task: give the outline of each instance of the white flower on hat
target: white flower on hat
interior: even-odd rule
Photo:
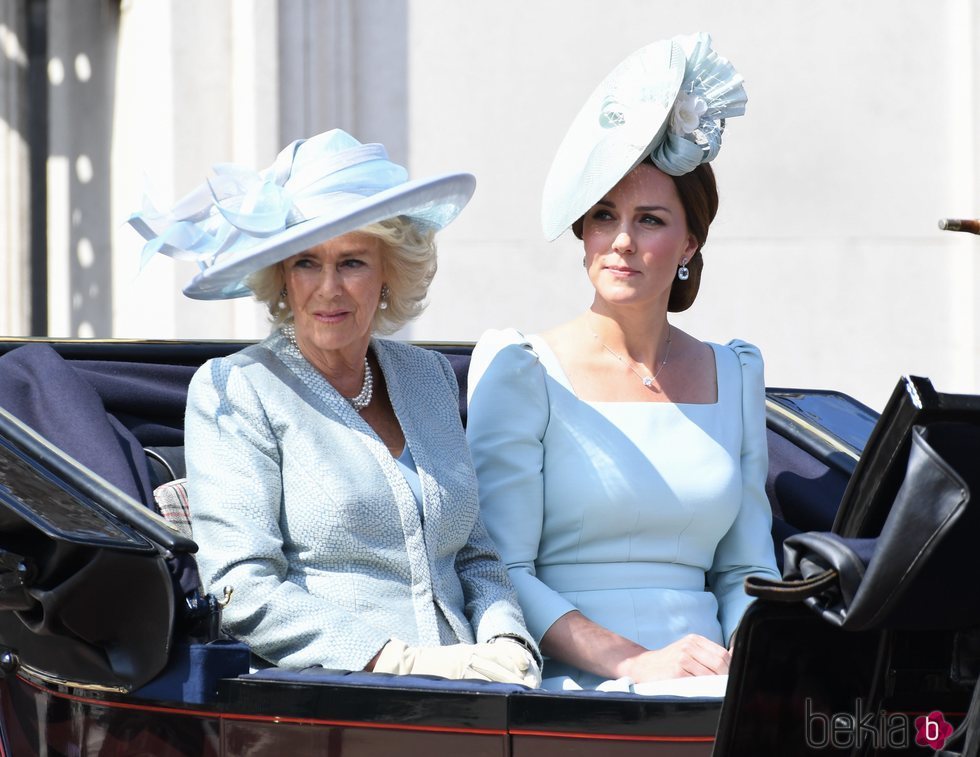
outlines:
[[[694,94],[679,93],[676,100],[670,116],[670,128],[673,133],[679,135],[684,135],[692,133],[698,128],[701,118],[707,110],[707,104],[705,100]]]
[[[647,155],[656,167],[670,176],[683,176],[715,158],[720,148],[726,120],[744,114],[747,99],[742,78],[728,60],[713,51],[709,34],[703,32],[650,43],[621,61],[589,96],[562,140],[545,181],[541,210],[542,226],[547,240],[555,239],[585,213]]]

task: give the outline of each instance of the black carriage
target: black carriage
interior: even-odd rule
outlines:
[[[979,657],[965,628],[976,623],[972,597],[951,616],[948,597],[933,602],[931,620],[908,629],[908,601],[883,620],[848,628],[842,566],[817,561],[786,603],[787,587],[763,587],[737,635],[727,696],[650,696],[605,692],[551,693],[510,685],[330,670],[310,674],[274,669],[251,672],[247,647],[217,637],[221,597],[182,594],[173,566],[189,563],[197,546],[181,528],[112,486],[0,408],[0,753],[7,755],[78,754],[216,755],[304,754],[628,755],[813,754],[848,734],[839,719],[861,701],[887,730],[893,713],[910,729],[914,719],[941,710],[953,723],[964,718]],[[962,426],[953,442],[938,439],[949,430],[929,432],[946,457],[972,442],[980,415],[980,398],[937,395],[927,380],[903,379],[882,417],[839,392],[768,389],[767,406],[770,470],[767,483],[778,553],[816,531],[872,540],[882,532],[905,477],[915,430],[957,420]],[[194,370],[208,358],[233,352],[244,344],[221,342],[65,342],[5,340],[0,353],[24,346],[47,351],[96,390],[107,414],[145,449],[145,473],[157,486],[181,477],[184,392]],[[948,558],[932,565],[915,585],[919,603],[945,581],[960,588],[968,556],[971,515],[936,538],[960,551],[931,550]],[[463,422],[468,345],[428,345],[447,354],[460,379]],[[855,754],[874,754],[870,738],[845,746]],[[71,406],[59,408],[61,423],[71,423]],[[913,742],[906,753],[925,753]]]

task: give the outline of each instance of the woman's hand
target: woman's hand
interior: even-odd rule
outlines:
[[[731,657],[728,650],[707,638],[694,634],[690,634],[665,647],[657,650],[647,650],[623,660],[619,665],[620,677],[629,677],[634,683],[692,676],[711,675],[720,675],[728,673]]]
[[[635,683],[696,675],[723,674],[729,672],[730,654],[725,648],[702,636],[691,634],[661,649],[650,650],[592,621],[578,611],[572,611],[559,618],[544,635],[541,645],[543,654],[608,679],[628,677]]]

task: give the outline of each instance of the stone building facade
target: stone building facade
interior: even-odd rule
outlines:
[[[486,328],[513,326],[532,332],[569,318],[586,305],[590,290],[581,272],[581,252],[570,234],[546,244],[539,228],[540,190],[556,146],[583,99],[616,62],[653,39],[704,29],[744,75],[750,103],[746,117],[731,121],[717,162],[722,207],[705,250],[705,273],[700,300],[676,324],[712,342],[741,336],[763,348],[770,385],[838,388],[879,409],[902,372],[931,376],[940,390],[980,392],[980,238],[937,230],[938,218],[980,216],[980,11],[973,0],[825,0],[703,0],[698,4],[650,0],[496,0],[0,0],[0,333],[15,336],[41,331],[59,337],[255,338],[268,329],[261,311],[251,302],[197,303],[179,295],[194,268],[160,259],[139,270],[139,238],[123,224],[148,185],[163,202],[191,189],[220,160],[264,167],[291,140],[339,125],[365,141],[381,141],[414,176],[461,169],[476,173],[479,188],[469,208],[441,237],[440,268],[426,313],[401,336],[423,340],[473,340]]]

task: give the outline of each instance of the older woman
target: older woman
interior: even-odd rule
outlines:
[[[730,640],[749,601],[742,587],[744,577],[756,573],[777,577],[764,484],[767,466],[762,358],[756,347],[737,340],[724,346],[702,342],[671,324],[668,314],[689,308],[697,294],[702,249],[719,201],[709,161],[719,149],[722,119],[743,113],[745,94],[735,70],[712,51],[706,34],[651,44],[624,61],[591,96],[560,147],[545,188],[543,217],[546,234],[552,239],[570,226],[584,243],[584,267],[595,294],[587,311],[545,334],[526,336],[516,331],[488,332],[477,345],[471,366],[468,434],[479,478],[484,518],[511,573],[531,630],[547,657],[543,673],[565,685],[595,686],[604,679],[626,678],[633,682],[728,672]]]
[[[187,396],[186,441],[190,502],[202,578],[213,591],[233,590],[223,614],[223,628],[268,663],[292,668],[323,667],[515,682],[537,685],[536,655],[507,575],[478,516],[477,484],[458,415],[457,384],[448,362],[437,353],[372,336],[394,331],[419,312],[436,267],[435,231],[450,222],[471,197],[474,179],[464,173],[411,182],[379,145],[362,144],[338,129],[289,146],[263,175],[223,167],[202,197],[218,206],[213,210],[189,200],[179,205],[181,217],[145,214],[136,221],[158,252],[196,251],[206,266],[184,292],[202,298],[237,296],[251,289],[267,304],[276,327],[267,339],[227,358],[209,361],[196,373]]]

